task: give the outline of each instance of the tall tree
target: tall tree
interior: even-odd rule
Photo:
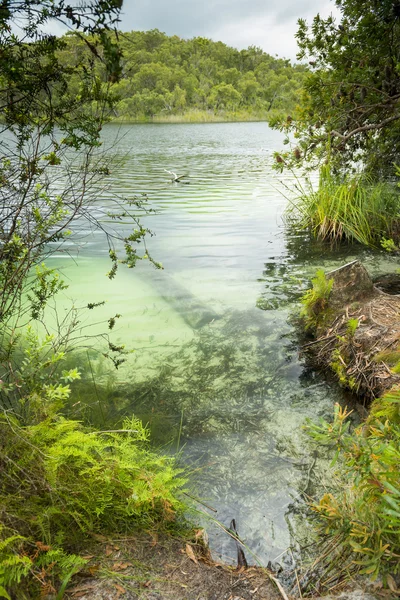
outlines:
[[[339,23],[331,16],[324,20],[318,14],[310,27],[304,20],[300,20],[297,38],[300,50],[298,57],[302,59],[308,57],[313,71],[305,80],[303,97],[299,109],[285,121],[279,123],[279,128],[295,134],[298,147],[293,155],[289,152],[283,157],[285,161],[304,159],[309,160],[312,166],[328,158],[345,168],[350,166],[355,160],[361,160],[367,169],[379,175],[393,175],[393,162],[400,162],[400,0],[335,0],[342,15]]]

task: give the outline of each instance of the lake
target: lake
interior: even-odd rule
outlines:
[[[107,205],[109,195],[118,194],[123,201],[145,193],[156,212],[142,219],[155,235],[147,239],[149,253],[165,267],[161,272],[144,260],[133,270],[122,267],[113,282],[104,277],[110,267],[107,246],[101,232],[80,231],[78,253],[55,255],[48,264],[60,268],[69,287],[61,303],[66,311],[72,299],[77,306],[105,300],[106,304],[81,323],[95,333],[105,329],[101,321],[119,313],[112,340],[133,351],[116,374],[111,374],[105,364],[94,359],[90,374],[97,383],[97,390],[83,393],[76,414],[99,420],[99,407],[104,422],[118,422],[122,415],[132,411],[149,424],[155,442],[168,452],[179,451],[179,460],[191,475],[192,495],[200,499],[195,517],[205,521],[213,551],[225,560],[235,559],[235,545],[217,523],[204,517],[205,512],[226,527],[235,517],[239,532],[250,552],[264,564],[269,560],[290,563],[290,545],[294,556],[306,538],[303,513],[305,496],[323,488],[328,457],[316,451],[302,430],[305,419],[331,416],[334,402],[344,400],[339,389],[305,367],[299,356],[291,315],[316,268],[331,269],[358,256],[371,271],[395,270],[395,263],[382,254],[348,246],[329,253],[303,235],[291,235],[283,223],[282,214],[298,180],[291,174],[278,175],[272,168],[273,152],[282,148],[282,136],[264,123],[229,123],[221,124],[182,124],[108,125],[104,131],[104,140],[113,155],[105,189],[98,192],[98,205]],[[166,170],[187,175],[186,183],[172,183]]]

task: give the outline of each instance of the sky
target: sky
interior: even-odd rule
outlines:
[[[295,35],[297,28],[297,18],[304,18],[310,22],[318,12],[323,18],[331,14],[339,16],[333,0],[325,0],[124,0],[121,18],[120,29],[124,31],[157,29],[170,35],[177,35],[184,38],[190,38],[198,36],[207,37],[241,49],[253,45],[258,46],[270,54],[295,60],[297,49]]]

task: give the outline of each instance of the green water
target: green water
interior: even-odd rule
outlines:
[[[156,271],[146,262],[131,270],[122,268],[114,282],[104,277],[109,268],[106,245],[100,232],[80,231],[78,253],[57,255],[48,263],[60,268],[70,286],[58,309],[66,311],[72,300],[77,306],[105,300],[106,304],[87,316],[82,328],[121,313],[113,334],[113,343],[121,343],[134,350],[116,376],[120,387],[110,383],[101,400],[103,418],[115,422],[126,412],[136,412],[151,427],[154,440],[172,451],[179,445],[182,461],[193,473],[194,492],[217,511],[209,513],[226,525],[235,517],[241,537],[264,564],[279,557],[291,544],[295,550],[302,537],[296,516],[303,503],[302,493],[314,480],[317,486],[327,463],[323,458],[314,465],[314,451],[301,430],[306,417],[330,416],[334,402],[342,399],[341,392],[314,373],[308,371],[299,359],[293,329],[287,319],[308,279],[319,268],[331,268],[359,256],[374,273],[381,269],[384,255],[347,247],[329,254],[300,236],[289,236],[281,217],[286,204],[280,179],[271,168],[273,150],[281,148],[281,136],[262,123],[204,124],[109,126],[104,131],[105,143],[113,148],[114,166],[108,179],[109,190],[99,193],[98,205],[107,204],[109,193],[129,198],[138,193],[147,193],[156,212],[143,220],[156,235],[147,241],[152,255],[163,263],[164,271]],[[208,524],[211,546],[224,559],[235,557],[232,542],[218,527]],[[165,169],[188,174],[189,185],[170,183]],[[104,365],[93,365],[99,390],[108,377]],[[94,325],[82,331],[101,332],[105,326]],[[296,182],[286,174],[284,184],[290,187]],[[83,393],[80,406],[90,404]],[[90,397],[96,409],[96,393]]]

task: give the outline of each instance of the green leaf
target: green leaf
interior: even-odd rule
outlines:
[[[7,600],[11,600],[11,598],[3,586],[0,585],[0,597],[2,598],[6,598]]]

